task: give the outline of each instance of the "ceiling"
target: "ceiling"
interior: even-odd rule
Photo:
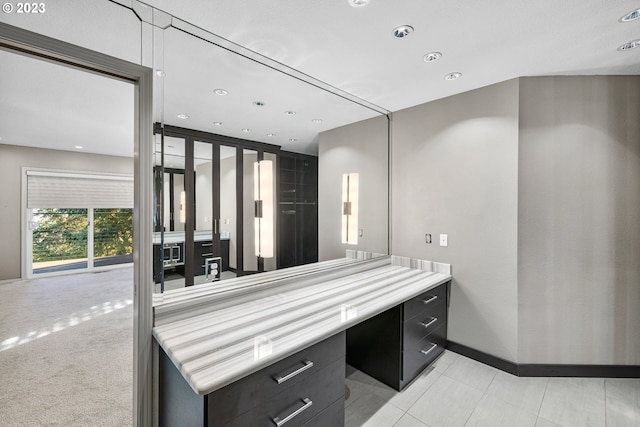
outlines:
[[[156,90],[162,88],[163,110],[156,109],[156,118],[173,125],[275,144],[292,151],[316,153],[318,132],[373,117],[380,113],[281,72],[289,67],[299,76],[332,87],[392,112],[520,76],[559,75],[640,74],[640,48],[624,51],[616,49],[625,42],[640,38],[640,19],[628,23],[618,22],[623,15],[640,7],[638,0],[493,0],[489,2],[454,0],[371,0],[365,7],[352,7],[348,0],[315,1],[257,0],[145,0],[150,5],[271,60],[271,68],[170,27],[163,33],[162,77],[156,76]],[[40,146],[71,150],[79,144],[87,151],[118,155],[131,155],[133,122],[131,85],[121,82],[0,51],[0,143]],[[398,40],[391,33],[399,25],[412,25],[414,32]],[[427,64],[422,56],[431,51],[443,53],[441,59]],[[453,71],[463,74],[456,80],[448,81],[443,77]],[[229,94],[218,96],[213,91],[223,87]],[[178,114],[187,114],[189,119],[178,119]]]

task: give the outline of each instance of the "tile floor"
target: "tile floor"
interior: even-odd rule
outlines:
[[[400,393],[351,367],[347,368],[347,384],[352,394],[345,403],[346,427],[454,427],[458,426],[521,427],[640,427],[640,379],[566,378],[520,378],[452,352],[447,351]]]

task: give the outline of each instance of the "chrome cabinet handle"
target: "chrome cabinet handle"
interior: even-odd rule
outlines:
[[[427,350],[422,349],[420,352],[425,355],[427,355],[437,347],[437,344],[433,343],[432,343],[431,347]]]
[[[212,243],[202,243],[201,246],[204,247],[208,247],[212,246]]]
[[[438,320],[438,318],[436,317],[431,317],[432,320],[427,323],[421,322],[420,321],[420,325],[426,328],[427,328]]]
[[[272,419],[276,426],[279,427],[283,425],[307,409],[312,406],[312,402],[309,398],[305,398],[301,401],[305,404],[284,418],[282,419],[276,417]]]
[[[313,367],[313,362],[308,360],[306,360],[301,363],[305,364],[300,368],[286,375],[282,376],[283,375],[278,375],[273,377],[275,381],[279,384],[280,384],[284,382]]]
[[[420,300],[421,302],[425,304],[429,304],[430,303],[438,298],[437,295],[434,295],[429,298],[430,299],[424,300]]]

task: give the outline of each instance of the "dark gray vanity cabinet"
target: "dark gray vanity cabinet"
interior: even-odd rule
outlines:
[[[207,395],[197,395],[190,387],[161,348],[159,353],[159,426],[235,426],[239,427],[254,426],[339,426],[344,425],[345,332],[342,332]]]
[[[429,364],[444,351],[447,340],[447,317],[450,282],[446,282],[406,302],[388,310],[347,330],[347,363],[397,390],[401,390],[410,382]]]

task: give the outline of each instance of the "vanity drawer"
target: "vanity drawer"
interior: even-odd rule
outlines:
[[[447,282],[421,294],[404,303],[404,309],[403,320],[406,321],[421,313],[421,312],[429,310],[441,304],[446,307],[448,283]]]
[[[442,301],[404,322],[403,326],[404,330],[403,339],[403,350],[411,349],[415,349],[423,338],[431,333],[447,322],[447,305]]]
[[[407,350],[403,351],[403,355],[402,380],[403,386],[414,378],[416,374],[420,372],[424,367],[430,363],[439,355],[443,352],[446,346],[447,336],[446,322],[430,334],[417,343],[415,347]]]
[[[323,368],[337,360],[345,357],[346,351],[345,333],[343,332],[333,336],[265,368],[253,375],[260,378],[255,379],[257,389],[262,394],[267,396],[279,393],[301,381],[311,376]]]
[[[344,357],[326,366],[304,380],[298,382],[277,395],[271,395],[266,392],[260,392],[261,398],[259,405],[253,410],[254,416],[252,426],[276,426],[284,424],[288,427],[302,426],[339,399],[343,400],[344,396],[345,361]]]
[[[303,425],[303,427],[316,427],[339,426],[345,426],[345,404],[344,397],[341,397],[313,418]]]

